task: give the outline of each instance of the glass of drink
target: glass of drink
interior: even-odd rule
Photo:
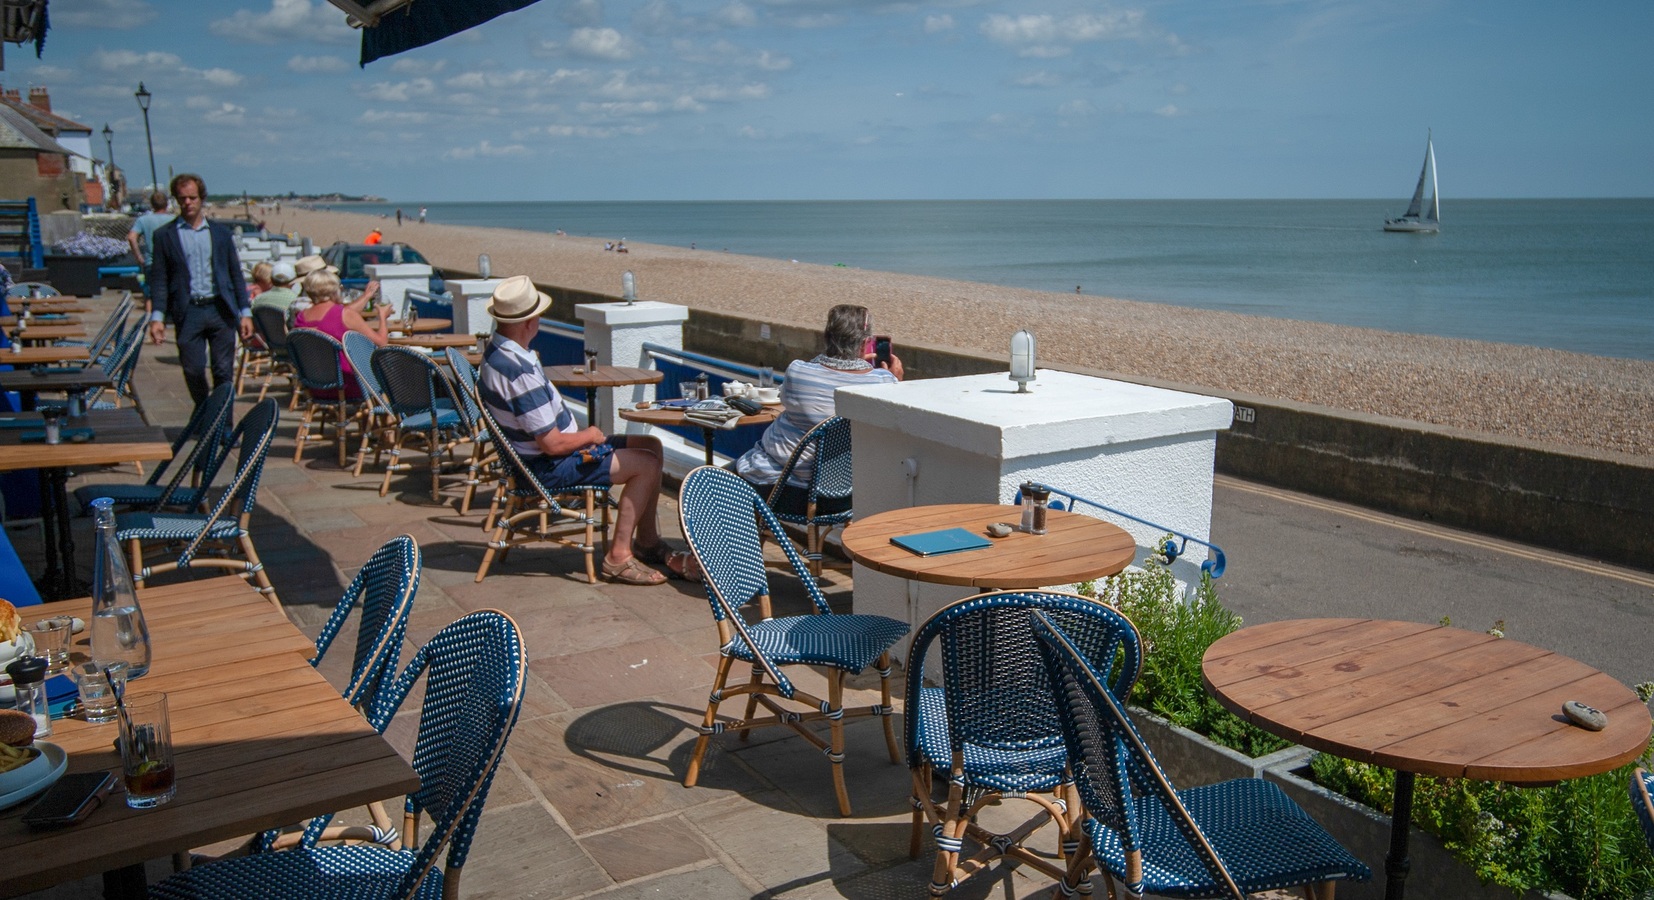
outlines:
[[[28,628],[36,648],[35,655],[46,658],[49,674],[59,673],[69,665],[69,648],[73,619],[67,616],[56,616],[32,623]]]
[[[698,395],[698,385],[696,381],[691,380],[679,382],[678,386],[680,391],[679,396],[684,399],[697,399]]]
[[[115,721],[118,713],[114,690],[125,690],[127,664],[119,662],[101,666],[93,661],[72,667],[70,673],[77,686],[80,705],[84,721],[93,724],[102,724]],[[108,678],[104,675],[104,667],[109,669]]]
[[[126,802],[129,807],[141,809],[156,807],[171,800],[176,790],[174,760],[165,692],[128,695],[124,700],[124,711],[120,716],[120,733],[123,777],[126,789]]]

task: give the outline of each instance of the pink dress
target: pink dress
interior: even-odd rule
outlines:
[[[334,302],[319,319],[312,320],[308,315],[314,311],[314,307],[303,310],[295,316],[295,324],[299,327],[315,329],[329,335],[342,343],[343,335],[351,330],[343,321],[344,306]],[[360,400],[362,396],[360,386],[354,375],[354,370],[348,357],[341,351],[340,356],[341,369],[345,377],[346,398],[350,400]],[[332,391],[319,391],[317,399],[336,399]]]

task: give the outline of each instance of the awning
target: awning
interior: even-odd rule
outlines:
[[[361,65],[411,49],[429,44],[479,25],[496,17],[531,5],[537,0],[375,0],[365,4],[347,0],[328,0],[335,6],[345,11],[351,19],[351,24],[362,28]]]

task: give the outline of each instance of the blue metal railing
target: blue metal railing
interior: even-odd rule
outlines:
[[[1214,580],[1221,579],[1226,566],[1225,552],[1215,544],[1114,508],[1101,503],[1046,484],[1035,482],[1037,488],[1068,498],[1071,503],[1083,503],[1120,517],[1148,526],[1171,536],[1165,539],[1156,549],[1166,560],[1168,564],[1184,554],[1190,542],[1206,547],[1212,552],[1212,558],[1201,562],[1200,569]],[[1060,502],[1053,502],[1052,507],[1059,509],[1063,508]]]

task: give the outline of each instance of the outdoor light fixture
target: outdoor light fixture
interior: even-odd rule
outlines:
[[[483,279],[487,279],[491,277],[491,260],[488,254],[485,253],[478,256],[478,269],[479,277]]]
[[[107,154],[110,168],[114,169],[114,163],[112,149],[112,138],[113,132],[108,123],[106,123],[102,130],[102,135],[105,137]]]
[[[629,270],[623,273],[622,283],[623,285],[623,298],[628,305],[635,303],[636,299],[635,277],[633,272]]]
[[[1028,393],[1028,382],[1036,379],[1035,339],[1032,333],[1026,330],[1018,330],[1011,339],[1010,370],[1009,378],[1018,383],[1017,393]]]
[[[152,96],[147,90],[141,81],[135,96],[143,114],[146,133],[146,140],[152,177],[151,190],[160,190],[153,152],[153,145],[148,112]]]

